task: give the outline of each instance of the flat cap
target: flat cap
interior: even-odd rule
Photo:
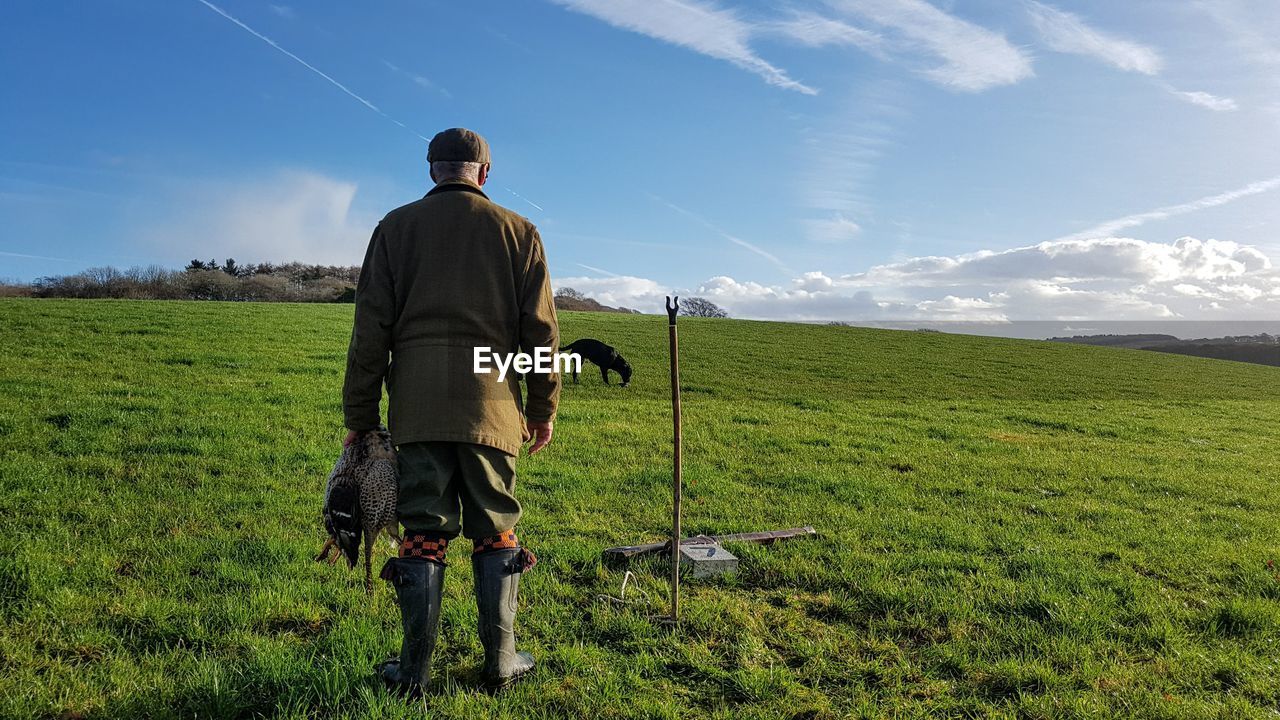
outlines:
[[[488,144],[483,137],[473,131],[463,128],[451,128],[440,132],[430,141],[427,156],[428,162],[444,161],[490,163],[490,153]]]

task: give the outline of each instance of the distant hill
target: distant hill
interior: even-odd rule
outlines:
[[[1051,341],[1112,347],[1123,347],[1135,349],[1143,349],[1150,346],[1168,343],[1178,343],[1183,341],[1174,336],[1163,334],[1140,334],[1120,335],[1109,334],[1105,335],[1097,335],[1049,338]]]
[[[554,299],[557,310],[570,311],[605,312],[632,314],[641,314],[639,311],[627,308],[606,306],[591,298],[585,297],[577,297],[562,295],[557,295]]]
[[[1266,334],[1251,336],[1232,336],[1220,338],[1184,340],[1171,335],[1155,334],[1136,334],[1132,335],[1100,335],[1051,338],[1051,341],[1079,344],[1145,350],[1274,366],[1280,366],[1280,338]]]
[[[1141,349],[1195,356],[1216,359],[1229,360],[1273,366],[1280,366],[1280,345],[1257,343],[1225,343],[1191,341],[1147,347]]]

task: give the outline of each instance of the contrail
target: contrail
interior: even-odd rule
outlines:
[[[10,252],[4,251],[0,251],[0,256],[19,258],[66,262],[77,262],[74,260],[63,258],[45,256]]]
[[[1168,206],[1107,221],[1086,230],[1055,239],[1054,242],[1081,240],[1110,236],[1121,230],[1142,225],[1147,222],[1160,220],[1226,204],[1238,199],[1267,192],[1280,187],[1280,175],[1269,179],[1258,181],[1240,188],[1181,204]]]
[[[270,38],[252,28],[207,0],[197,0],[197,1],[311,71],[366,107],[424,141],[429,143],[430,139],[385,112],[370,101],[355,92],[337,80],[281,46]],[[545,212],[544,208],[509,188],[504,188],[510,193],[542,212]],[[399,68],[388,62],[384,61],[389,67],[399,71]]]
[[[701,216],[693,212],[650,193],[649,196],[671,209],[693,220],[719,235],[724,239],[748,250],[764,258],[788,275],[795,275],[795,272],[776,256],[757,246],[733,235],[720,228]]]
[[[613,272],[579,262],[580,263],[574,263],[579,266],[590,271],[617,278],[622,276]]]
[[[335,79],[293,53],[283,48],[273,40],[252,28],[207,0],[196,0],[218,14],[264,42],[319,76],[368,108],[381,116],[413,134],[424,141],[429,142],[429,138],[425,137],[402,122],[389,115],[371,102],[353,91]]]
[[[539,210],[545,212],[544,208],[528,199],[511,189],[504,186],[504,189],[511,194],[520,199]]]

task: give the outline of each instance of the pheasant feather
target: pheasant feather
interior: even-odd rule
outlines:
[[[364,549],[366,591],[371,594],[373,590],[371,565],[373,544],[383,529],[398,544],[401,540],[397,533],[398,466],[395,451],[388,432],[381,428],[360,433],[353,442],[344,448],[328,479],[323,509],[323,519],[328,538],[316,560],[335,564],[340,557],[345,557],[350,568],[356,567],[362,542]]]

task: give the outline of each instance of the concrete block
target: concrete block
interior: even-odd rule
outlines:
[[[686,577],[695,578],[708,577],[720,574],[734,572],[738,569],[738,559],[720,545],[712,543],[705,544],[681,544],[681,574]]]

